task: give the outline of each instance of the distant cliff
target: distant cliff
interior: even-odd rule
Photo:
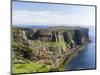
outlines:
[[[30,29],[32,30],[28,29],[22,29],[25,31],[25,35],[27,38],[28,39],[33,40],[48,41],[54,42],[55,41],[59,41],[60,37],[61,39],[65,39],[63,40],[68,43],[70,46],[71,47],[75,47],[75,45],[81,45],[87,42],[88,40],[89,42],[89,36],[88,32],[89,34],[89,29],[87,28],[77,27],[73,28],[75,27],[67,27],[69,28],[65,27],[63,28],[65,29],[58,27],[53,27],[55,28],[48,27],[50,28],[42,29]]]

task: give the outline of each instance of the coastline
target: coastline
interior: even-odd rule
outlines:
[[[60,71],[64,71],[69,70],[69,68],[68,66],[66,70],[65,68],[65,64],[68,64],[73,58],[77,56],[79,52],[83,51],[86,47],[88,43],[86,44],[85,44],[81,46],[80,45],[77,49],[76,47],[75,49],[72,53],[68,55],[64,58],[61,59],[64,59],[60,62],[58,63],[60,63],[58,69],[59,67]]]
[[[43,30],[39,31],[33,33],[33,29],[32,31],[23,30],[23,29],[16,28],[14,29],[13,30],[14,37],[13,42],[14,40],[13,46],[13,50],[18,54],[23,56],[23,58],[30,60],[36,60],[36,62],[30,63],[22,63],[27,61],[25,61],[19,57],[22,62],[21,63],[18,59],[17,63],[19,64],[14,64],[13,69],[15,71],[17,71],[13,73],[21,73],[19,72],[24,73],[24,72],[26,73],[35,72],[33,73],[38,72],[51,72],[60,71],[69,70],[69,68],[65,69],[64,68],[65,63],[70,63],[68,62],[72,60],[72,58],[74,58],[77,54],[78,56],[78,52],[79,52],[85,48],[85,47],[88,43],[90,41],[88,37],[88,31],[82,30],[75,30],[71,31],[71,30],[63,32],[59,31],[54,32],[49,30],[47,31]],[[27,72],[25,71],[27,70],[23,68],[28,68],[28,67],[32,68]],[[35,69],[34,66],[39,67]],[[20,67],[23,69],[18,69],[18,67]],[[86,33],[87,33],[87,35],[83,35]],[[34,38],[38,37],[38,39],[36,39]],[[33,35],[35,36],[33,36],[31,37],[31,35]],[[16,54],[14,55],[18,56]],[[17,60],[17,58],[14,59]],[[26,33],[27,35],[24,34]],[[20,35],[22,36],[17,36]],[[38,41],[33,41],[36,40]],[[31,39],[32,37],[33,39]],[[28,59],[27,57],[28,55]],[[43,67],[43,71],[42,69]],[[21,38],[23,39],[20,39]],[[26,46],[27,45],[29,46]],[[22,66],[24,67],[21,67]],[[34,67],[31,67],[32,66]]]

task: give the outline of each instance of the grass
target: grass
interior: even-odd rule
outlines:
[[[12,70],[13,74],[24,73],[29,73],[42,72],[48,72],[49,71],[49,67],[48,69],[47,66],[43,64],[35,63],[27,63],[23,64],[12,64]]]
[[[66,45],[64,41],[65,40],[59,39],[59,46],[64,50],[62,51],[66,51]]]

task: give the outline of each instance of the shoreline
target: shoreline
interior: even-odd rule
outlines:
[[[77,56],[79,52],[83,51],[86,47],[88,43],[87,44],[80,46],[77,48],[75,48],[75,52],[74,50],[71,54],[67,55],[65,59],[63,58],[61,59],[63,59],[61,63],[60,61],[60,64],[58,68],[59,69],[61,70],[59,71],[64,71],[65,69],[65,71],[70,69],[69,68],[69,66],[66,70],[65,67],[65,64],[68,64],[73,58]]]

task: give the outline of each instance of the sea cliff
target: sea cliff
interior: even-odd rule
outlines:
[[[48,71],[54,71],[63,70],[62,68],[65,61],[69,61],[73,55],[80,51],[80,50],[84,49],[86,44],[90,41],[89,38],[89,29],[87,28],[81,27],[77,27],[61,26],[52,26],[54,27],[40,28],[24,28],[16,27],[12,27],[12,60],[13,58],[12,63],[15,64],[23,64],[32,62],[40,64],[44,64],[46,69],[47,67],[48,69]],[[44,71],[38,71],[41,72],[46,72]],[[37,72],[37,69],[36,71],[33,72]]]

